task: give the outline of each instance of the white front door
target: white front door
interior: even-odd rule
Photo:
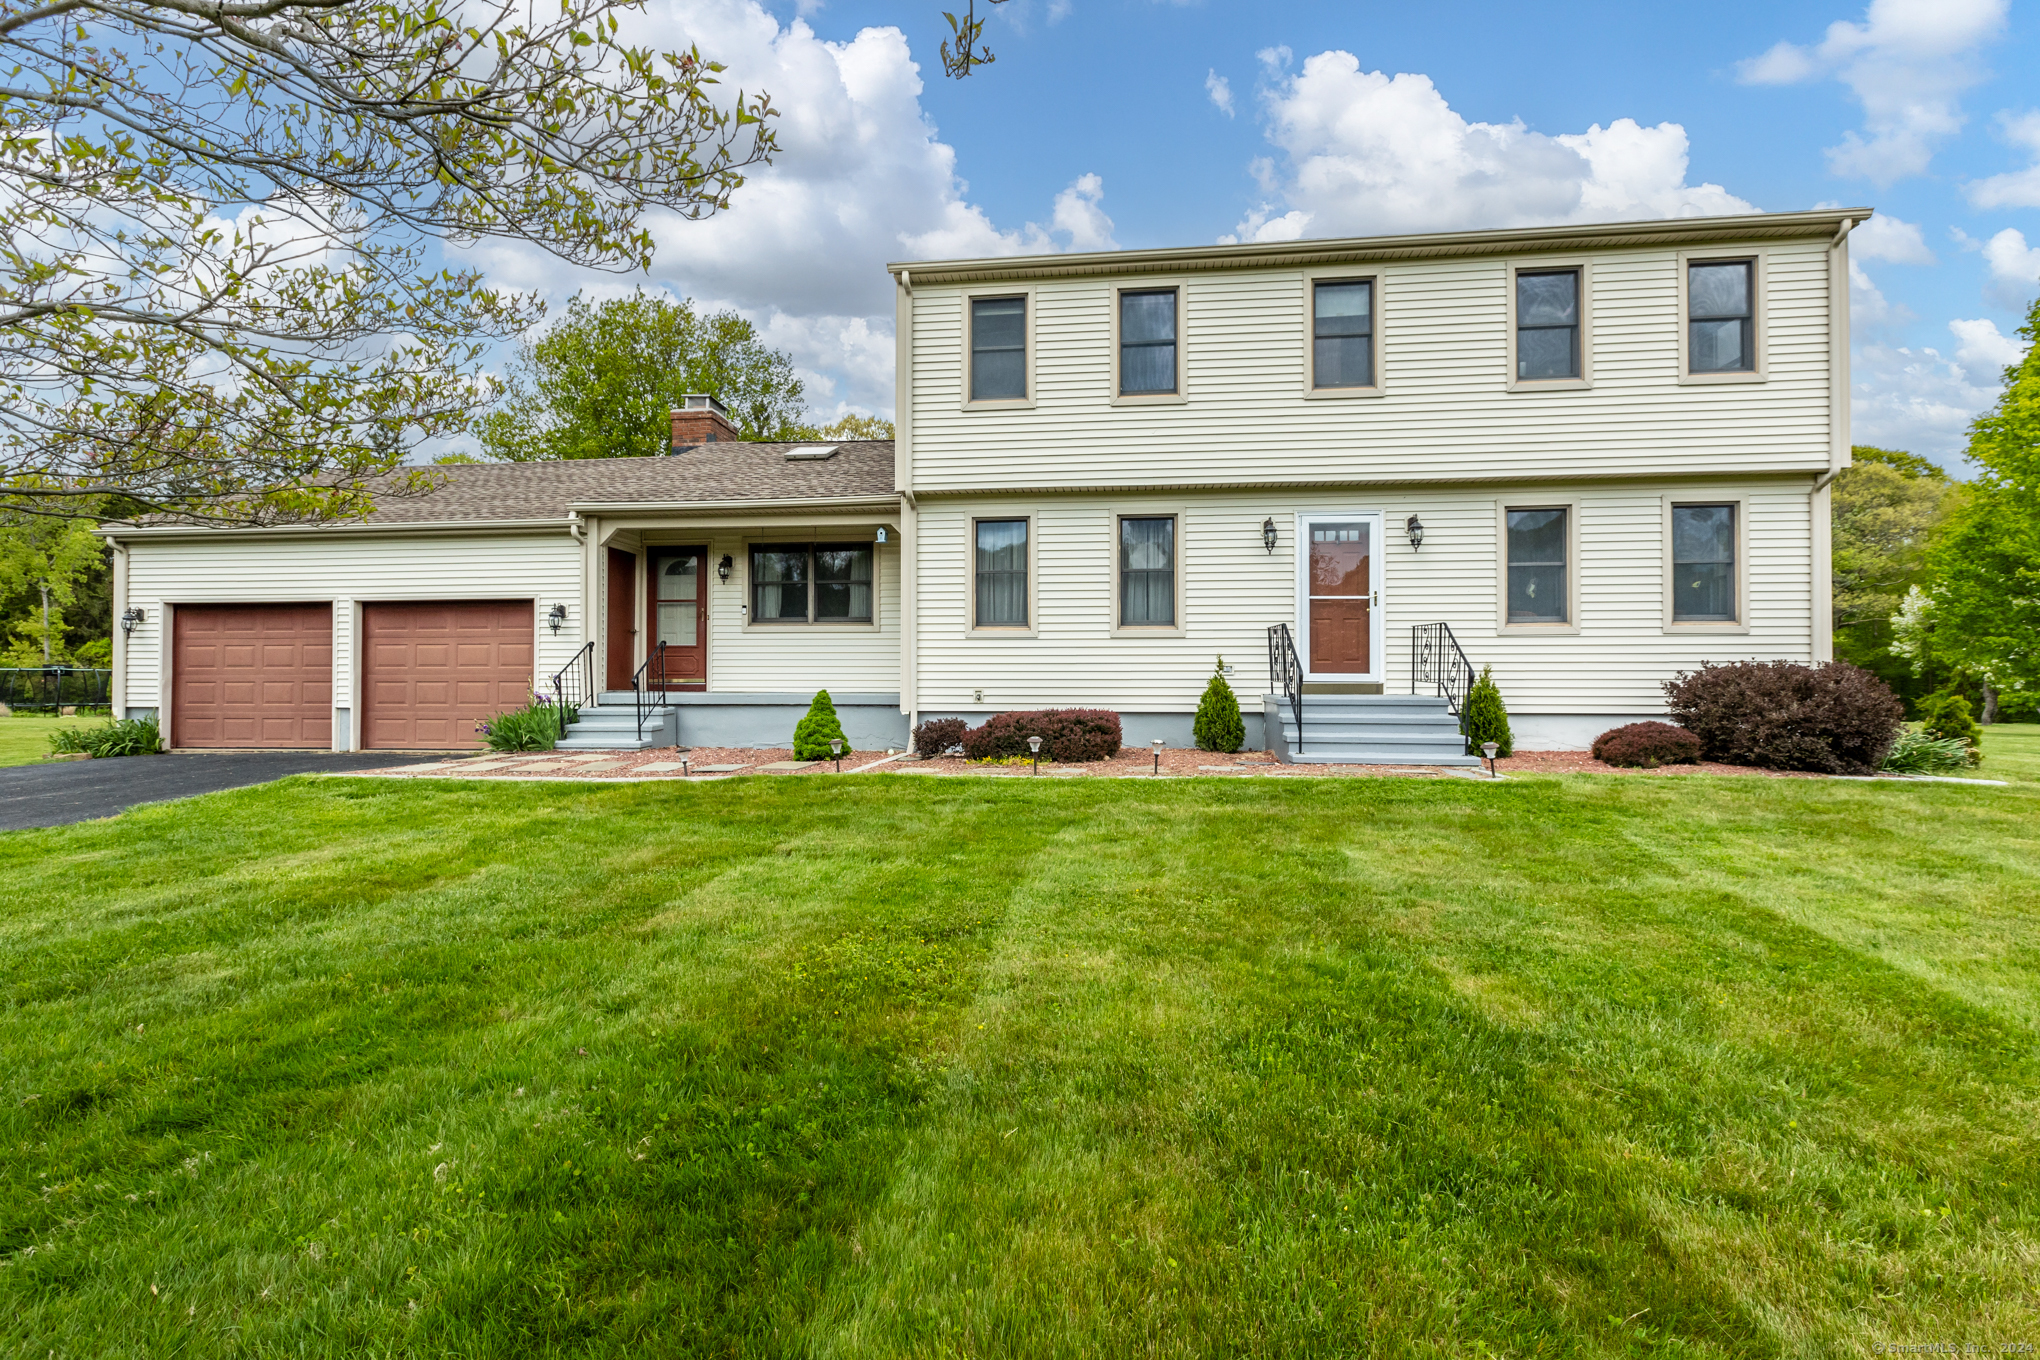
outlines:
[[[1380,681],[1384,666],[1381,598],[1382,516],[1378,511],[1335,513],[1309,512],[1298,516],[1298,613],[1301,636],[1299,649],[1307,680]]]

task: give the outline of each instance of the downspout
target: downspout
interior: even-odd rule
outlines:
[[[128,606],[128,547],[116,538],[109,536],[107,541],[112,553],[112,589],[111,670],[109,699],[112,718],[119,719],[127,718],[126,699],[127,632],[121,622]]]
[[[1856,220],[1844,217],[1830,243],[1828,256],[1830,292],[1830,444],[1827,471],[1816,477],[1809,491],[1809,518],[1812,574],[1810,634],[1814,662],[1833,660],[1832,605],[1831,485],[1851,462],[1850,389],[1850,321],[1847,240]]]
[[[918,506],[912,487],[913,353],[913,297],[910,270],[901,269],[896,297],[895,461],[895,484],[902,501],[901,522],[901,709],[908,718],[908,750],[918,721],[917,644],[918,612]]]

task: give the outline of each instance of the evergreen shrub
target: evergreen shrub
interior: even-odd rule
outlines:
[[[1812,666],[1787,661],[1708,664],[1664,683],[1670,717],[1699,737],[1705,759],[1755,767],[1860,775],[1876,773],[1902,727],[1904,706],[1890,688],[1870,672],[1838,660]]]
[[[1595,739],[1592,748],[1593,757],[1610,765],[1649,768],[1664,764],[1697,763],[1702,753],[1702,744],[1696,735],[1684,728],[1657,721],[1646,721],[1622,726],[1603,733]]]
[[[996,714],[980,727],[967,730],[961,739],[965,755],[974,760],[996,760],[1028,755],[1027,736],[1043,737],[1042,756],[1060,763],[1105,760],[1117,754],[1123,741],[1119,715],[1107,710],[1063,709]]]
[[[1942,740],[1961,740],[1966,747],[1968,764],[1973,766],[1981,762],[1981,727],[1973,718],[1968,699],[1958,691],[1946,690],[1928,696],[1919,703],[1921,730],[1929,737]]]
[[[841,754],[850,754],[852,748],[843,731],[829,692],[825,689],[817,692],[806,715],[797,724],[793,737],[794,758],[798,760],[816,760],[831,759],[834,755],[829,744],[832,738],[842,740]]]
[[[1245,728],[1237,698],[1224,676],[1223,660],[1220,656],[1217,668],[1208,683],[1197,710],[1193,725],[1194,740],[1199,749],[1213,752],[1232,753],[1239,751],[1245,740]]]
[[[1513,739],[1505,706],[1498,688],[1491,676],[1491,667],[1483,667],[1482,673],[1468,692],[1461,720],[1461,730],[1465,734],[1468,754],[1481,754],[1482,743],[1493,741],[1498,744],[1497,759],[1513,755]]]
[[[922,757],[932,757],[941,755],[950,748],[960,744],[968,727],[966,720],[958,718],[937,718],[924,721],[915,728],[912,737],[913,750]]]

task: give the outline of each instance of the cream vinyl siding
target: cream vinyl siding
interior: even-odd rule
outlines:
[[[128,600],[148,611],[147,623],[126,640],[127,705],[150,708],[162,703],[164,651],[168,643],[165,605],[306,602],[340,602],[334,617],[334,708],[354,709],[359,680],[354,645],[359,626],[344,606],[386,601],[533,599],[537,626],[537,666],[541,680],[563,666],[584,641],[580,545],[563,530],[554,534],[390,536],[337,532],[328,537],[239,537],[224,531],[218,539],[165,541],[129,538]],[[554,602],[566,604],[569,616],[557,637],[541,621]]]
[[[917,709],[926,712],[1096,705],[1124,712],[1191,712],[1220,654],[1236,668],[1230,680],[1244,701],[1267,690],[1266,628],[1281,621],[1296,627],[1296,512],[1382,511],[1386,527],[1382,580],[1387,692],[1409,693],[1411,625],[1448,621],[1475,668],[1490,664],[1512,712],[1661,713],[1662,681],[1707,659],[1810,659],[1810,522],[1803,478],[1480,486],[1463,489],[1359,489],[1305,493],[1269,492],[1084,495],[921,502]],[[1665,578],[1662,530],[1666,494],[1682,500],[1737,495],[1747,502],[1749,634],[1733,637],[1668,635],[1663,626]],[[1497,503],[1555,501],[1577,505],[1576,633],[1539,634],[1496,628]],[[1114,516],[1147,510],[1183,515],[1182,635],[1113,635],[1112,554]],[[1035,514],[1038,636],[1003,637],[968,631],[968,526],[972,518],[1024,511]],[[1414,511],[1427,527],[1422,550],[1411,550],[1402,525]],[[1281,535],[1274,553],[1264,551],[1259,526],[1272,516]]]
[[[1113,406],[1111,349],[1113,289],[1140,286],[1143,276],[1035,282],[1035,406],[1029,410],[961,409],[963,287],[920,285],[913,310],[912,486],[921,495],[957,490],[1341,480],[1826,470],[1829,448],[1829,285],[1825,241],[1765,245],[1766,380],[1723,388],[1680,384],[1679,252],[1668,247],[1567,254],[1591,260],[1592,389],[1509,391],[1509,265],[1534,265],[1525,255],[1381,262],[1344,271],[1380,278],[1378,362],[1393,377],[1384,396],[1364,403],[1307,400],[1306,270],[1246,270],[1200,274],[1182,290],[1181,405]]]
[[[900,560],[898,532],[891,532],[888,544],[874,546],[874,622],[870,624],[797,624],[749,625],[744,610],[749,603],[748,558],[750,544],[781,543],[870,542],[872,531],[861,527],[818,531],[759,529],[742,538],[719,531],[709,540],[709,690],[731,692],[811,692],[818,689],[864,693],[897,691],[900,686]],[[734,558],[731,580],[726,586],[715,575],[715,566],[725,552]]]

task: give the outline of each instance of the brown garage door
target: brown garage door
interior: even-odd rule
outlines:
[[[173,617],[171,743],[178,747],[330,748],[332,716],[332,616],[329,604],[266,604],[262,605],[177,605]]]
[[[532,600],[368,604],[363,611],[364,746],[379,748],[445,749],[480,746],[476,722],[494,713],[523,706],[528,701],[533,679],[535,618]]]

